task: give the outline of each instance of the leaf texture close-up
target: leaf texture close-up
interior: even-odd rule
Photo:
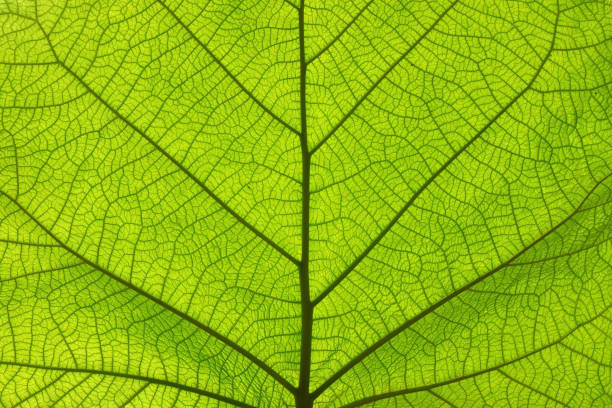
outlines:
[[[0,406],[5,407],[608,407],[612,405],[612,5],[611,0],[180,0],[0,0]]]

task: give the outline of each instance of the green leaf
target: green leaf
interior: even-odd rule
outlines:
[[[607,407],[612,405],[612,243],[612,22],[609,1],[330,1],[0,0],[0,405],[8,407],[191,407],[195,406],[296,407]]]

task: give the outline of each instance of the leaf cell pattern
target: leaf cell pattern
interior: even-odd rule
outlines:
[[[487,407],[606,407],[612,405],[612,243],[611,5],[608,0],[398,1],[196,0],[0,0],[0,405],[9,407],[78,406],[125,407]]]

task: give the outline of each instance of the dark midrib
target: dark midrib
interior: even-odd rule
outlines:
[[[301,338],[299,384],[295,396],[296,408],[311,408],[314,403],[309,391],[310,385],[311,351],[312,339],[313,304],[310,299],[309,278],[309,216],[310,194],[310,156],[308,146],[306,100],[306,77],[307,63],[305,57],[304,14],[304,0],[301,0],[298,8],[299,20],[300,84],[300,119],[301,123],[300,136],[302,163],[302,209],[301,242],[301,259],[299,269],[299,275],[301,299]]]
[[[208,397],[240,407],[247,408],[256,408],[253,406],[245,403],[228,397],[194,387],[188,386],[170,381],[137,375],[126,373],[119,373],[110,371],[89,369],[54,367],[28,363],[24,363],[0,361],[0,365],[46,370],[59,371],[66,373],[79,373],[97,375],[109,376],[122,378],[145,382],[149,384],[155,384],[170,387]]]
[[[70,247],[61,240],[50,230],[45,226],[19,202],[1,190],[0,195],[3,195],[15,205],[34,222],[63,249],[76,257],[83,263],[97,270],[106,276],[126,287],[138,294],[152,301],[156,304],[180,318],[192,324],[229,347],[251,361],[290,392],[294,392],[295,387],[277,372],[250,352],[230,339],[194,318],[186,313],[181,311],[130,282],[116,275],[104,268],[86,258]]]

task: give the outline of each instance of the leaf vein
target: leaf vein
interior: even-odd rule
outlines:
[[[352,408],[364,405],[368,403],[403,395],[419,392],[426,391],[443,386],[462,381],[495,371],[500,371],[500,369],[534,355],[559,344],[568,337],[581,328],[591,323],[606,313],[612,305],[607,305],[602,311],[593,317],[579,324],[567,333],[551,343],[544,345],[528,353],[522,355],[489,368],[454,378],[431,384],[384,393],[367,397],[342,406],[341,408]]]
[[[194,387],[161,379],[126,373],[119,373],[110,371],[82,368],[59,367],[53,366],[47,366],[29,363],[14,362],[6,361],[0,361],[0,365],[54,371],[60,371],[64,373],[78,373],[116,377],[146,382],[150,384],[155,384],[175,388],[184,391],[197,394],[231,404],[235,406],[247,408],[256,408],[248,404],[219,394]]]
[[[390,65],[387,69],[372,85],[343,117],[339,121],[331,130],[310,152],[311,156],[324,145],[356,110],[369,96],[378,86],[394,69],[401,62],[408,56],[411,52],[439,23],[458,2],[458,0],[454,0],[451,5],[444,10],[427,30],[421,34],[421,36],[397,59]]]
[[[295,387],[263,361],[227,337],[192,317],[186,313],[177,309],[160,299],[147,292],[141,288],[111,272],[86,258],[68,246],[62,241],[29,212],[26,208],[13,198],[0,190],[0,194],[3,195],[15,205],[44,231],[48,235],[53,239],[64,249],[76,257],[82,262],[86,264],[138,294],[152,301],[158,305],[182,319],[189,322],[231,348],[252,362],[287,389],[293,391]]]
[[[522,90],[492,118],[465,144],[450,157],[446,161],[440,168],[427,179],[376,237],[356,259],[313,301],[315,305],[319,303],[351,273],[367,256],[413,204],[416,200],[438,176],[442,174],[453,162],[477,140],[518,100],[531,88],[551,54],[556,34],[556,23],[555,30],[548,53],[544,56],[538,69],[535,73],[526,87]]]
[[[221,60],[211,51],[207,45],[203,43],[187,25],[177,16],[175,12],[168,7],[163,0],[156,0],[175,20],[197,43],[215,62],[218,66],[222,68],[226,75],[232,79],[249,98],[253,100],[256,104],[275,120],[281,124],[293,133],[300,136],[301,132],[296,129],[267,107],[250,91],[246,88]]]
[[[612,174],[612,172],[595,184],[579,205],[561,221],[515,254],[507,260],[494,268],[441,299],[405,322],[370,346],[345,365],[321,385],[313,394],[319,395],[336,381],[344,374],[371,354],[413,325],[439,308],[469,289],[506,267],[514,260],[543,240],[554,232],[568,221],[581,210],[581,206],[590,196],[597,187]]]

